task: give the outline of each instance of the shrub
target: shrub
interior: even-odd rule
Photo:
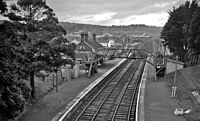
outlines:
[[[30,94],[31,90],[31,89],[29,85],[26,80],[21,80],[17,83],[17,87],[19,87],[21,89],[23,97],[27,100],[25,101],[29,101],[29,100],[31,97],[31,92]]]
[[[4,89],[2,95],[1,94],[0,107],[1,108],[0,112],[3,116],[9,119],[14,119],[17,115],[18,117],[19,113],[23,111],[25,103],[25,100],[22,93],[21,89],[15,85],[11,85],[13,86],[9,86]]]

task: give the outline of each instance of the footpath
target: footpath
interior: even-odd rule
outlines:
[[[139,102],[143,105],[140,108],[139,121],[184,121],[186,120],[182,117],[175,116],[173,113],[174,109],[178,107],[178,105],[174,98],[173,100],[171,97],[171,91],[167,85],[167,80],[164,78],[158,78],[156,82],[155,81],[154,76],[155,70],[153,66],[149,65],[148,67],[148,71],[146,81],[142,86],[145,87],[143,91],[144,96],[143,94],[142,96],[144,100],[140,100],[143,102]]]

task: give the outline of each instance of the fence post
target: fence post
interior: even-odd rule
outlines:
[[[53,80],[52,78],[53,83],[53,87],[55,87],[55,82],[54,84],[55,76],[53,72],[52,76]]]
[[[58,71],[56,71],[56,92],[58,92]]]

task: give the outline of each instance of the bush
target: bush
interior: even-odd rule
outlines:
[[[14,119],[17,115],[18,117],[19,113],[23,111],[25,103],[25,100],[22,93],[21,89],[15,85],[11,85],[13,86],[6,87],[3,91],[2,96],[1,94],[0,107],[1,108],[0,112],[3,116],[9,119]]]
[[[29,101],[29,100],[31,97],[31,89],[29,85],[26,80],[21,80],[17,83],[17,87],[19,87],[21,89],[23,97],[27,100],[25,101]]]

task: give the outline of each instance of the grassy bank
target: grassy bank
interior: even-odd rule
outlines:
[[[178,76],[177,80],[175,84],[177,85],[176,99],[179,106],[185,110],[192,109],[190,113],[182,115],[186,118],[187,121],[200,121],[200,102],[198,102],[198,99],[191,93],[195,91],[197,91],[200,95],[200,87],[199,89],[197,85],[200,84],[200,66],[195,66],[197,67],[191,67],[183,69],[178,71]],[[171,90],[174,83],[174,73],[169,73],[171,74],[166,75],[166,77],[165,77],[168,82],[168,85]],[[195,81],[196,81],[196,83],[192,82]]]

